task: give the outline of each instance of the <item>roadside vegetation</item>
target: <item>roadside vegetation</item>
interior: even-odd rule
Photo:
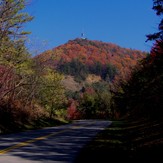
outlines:
[[[65,108],[66,99],[64,93],[64,89],[62,85],[61,86],[62,75],[56,72],[51,70],[50,67],[45,67],[42,62],[33,60],[31,55],[25,45],[27,39],[27,35],[30,33],[23,30],[24,25],[29,22],[32,21],[33,17],[23,11],[26,6],[26,0],[2,0],[0,3],[0,133],[5,133],[19,131],[30,128],[35,128],[52,125],[56,121],[58,125],[60,120],[61,122],[64,117],[55,117],[55,110],[61,109]]]

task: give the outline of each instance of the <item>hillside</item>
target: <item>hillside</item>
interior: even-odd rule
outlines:
[[[62,83],[65,89],[66,97],[68,101],[67,110],[67,115],[68,119],[95,118],[110,118],[114,116],[118,117],[119,115],[112,110],[112,92],[119,88],[119,84],[122,81],[127,81],[131,76],[132,70],[136,64],[148,55],[144,52],[120,47],[120,46],[111,43],[107,43],[99,41],[94,41],[85,39],[77,38],[57,47],[47,51],[39,55],[34,58],[39,64],[39,69],[41,69],[40,65],[46,68],[49,67],[58,72],[63,74],[63,78]]]
[[[52,49],[44,52],[34,58],[41,60],[45,65],[53,67],[59,71],[67,75],[75,76],[75,79],[78,79],[78,81],[85,80],[89,74],[94,74],[100,77],[106,81],[112,82],[115,79],[119,78],[123,79],[127,79],[133,66],[135,66],[137,62],[145,57],[147,53],[137,50],[123,48],[119,46],[112,43],[107,43],[100,41],[95,41],[84,39],[76,38],[78,39],[71,40],[64,44]]]

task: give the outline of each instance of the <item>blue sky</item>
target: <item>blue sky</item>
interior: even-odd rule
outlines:
[[[97,40],[105,42],[111,42],[123,47],[145,51],[150,51],[151,45],[152,47],[152,42],[145,42],[146,38],[146,34],[157,32],[157,27],[160,19],[156,15],[154,10],[152,10],[153,0],[32,0],[32,2],[27,6],[26,10],[30,15],[34,16],[34,20],[25,25],[25,29],[32,32],[29,37],[30,41],[30,49],[35,50],[35,54],[45,50],[50,49],[65,43],[69,40],[71,40],[81,36],[81,33],[84,32],[87,39],[93,40]]]

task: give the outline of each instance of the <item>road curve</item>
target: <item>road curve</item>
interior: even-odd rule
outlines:
[[[60,163],[73,163],[77,155],[81,148],[93,138],[97,133],[105,128],[111,124],[111,121],[95,120],[79,120],[75,121],[71,124],[54,127],[46,128],[38,130],[30,131],[14,134],[0,136],[0,163],[53,163],[51,162]]]

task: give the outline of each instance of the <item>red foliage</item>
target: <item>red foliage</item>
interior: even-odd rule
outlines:
[[[91,95],[95,93],[95,90],[93,88],[89,87],[87,89],[86,87],[85,93],[90,94]]]
[[[146,57],[146,52],[141,52],[143,51],[129,49],[120,47],[120,46],[110,43],[106,43],[99,41],[95,41],[85,40],[77,38],[78,39],[67,41],[69,42],[65,44],[57,47],[51,50],[52,51],[45,52],[36,57],[41,58],[43,59],[41,60],[47,60],[47,64],[53,64],[60,65],[64,63],[72,61],[73,59],[77,59],[81,62],[85,64],[89,67],[94,65],[97,63],[99,63],[104,66],[108,64],[114,65],[117,70],[118,70],[118,74],[119,78],[126,76],[128,76],[125,74],[130,74],[131,68],[135,66],[137,63],[137,61],[142,59]],[[51,62],[48,61],[51,60]]]
[[[81,115],[81,114],[77,109],[78,104],[75,100],[71,99],[70,99],[68,103],[69,103],[69,107],[67,109],[67,118],[70,120],[80,119]]]
[[[77,58],[83,63],[89,64],[91,62],[100,62],[101,64],[105,64],[115,62],[119,62],[120,60],[123,64],[123,58],[129,58],[133,61],[138,60],[136,59],[144,58],[145,56],[145,52],[141,52],[141,51],[124,48],[120,47],[117,45],[110,43],[106,43],[98,41],[94,41],[78,39],[74,39],[76,40],[72,40],[65,44],[57,47],[50,51],[47,51],[36,57],[38,57],[42,58],[43,61],[48,60],[54,56],[54,60],[57,57],[62,58],[62,61],[70,61],[75,58]],[[127,66],[125,65],[120,65],[125,67]]]
[[[155,59],[157,55],[163,55],[163,40],[157,40],[154,45],[152,49],[151,48],[150,59],[149,63],[153,63],[153,62]]]
[[[9,68],[5,66],[1,65],[0,66],[0,101],[2,97],[3,98],[7,93],[8,92],[14,87],[13,83],[15,76],[12,68]]]

